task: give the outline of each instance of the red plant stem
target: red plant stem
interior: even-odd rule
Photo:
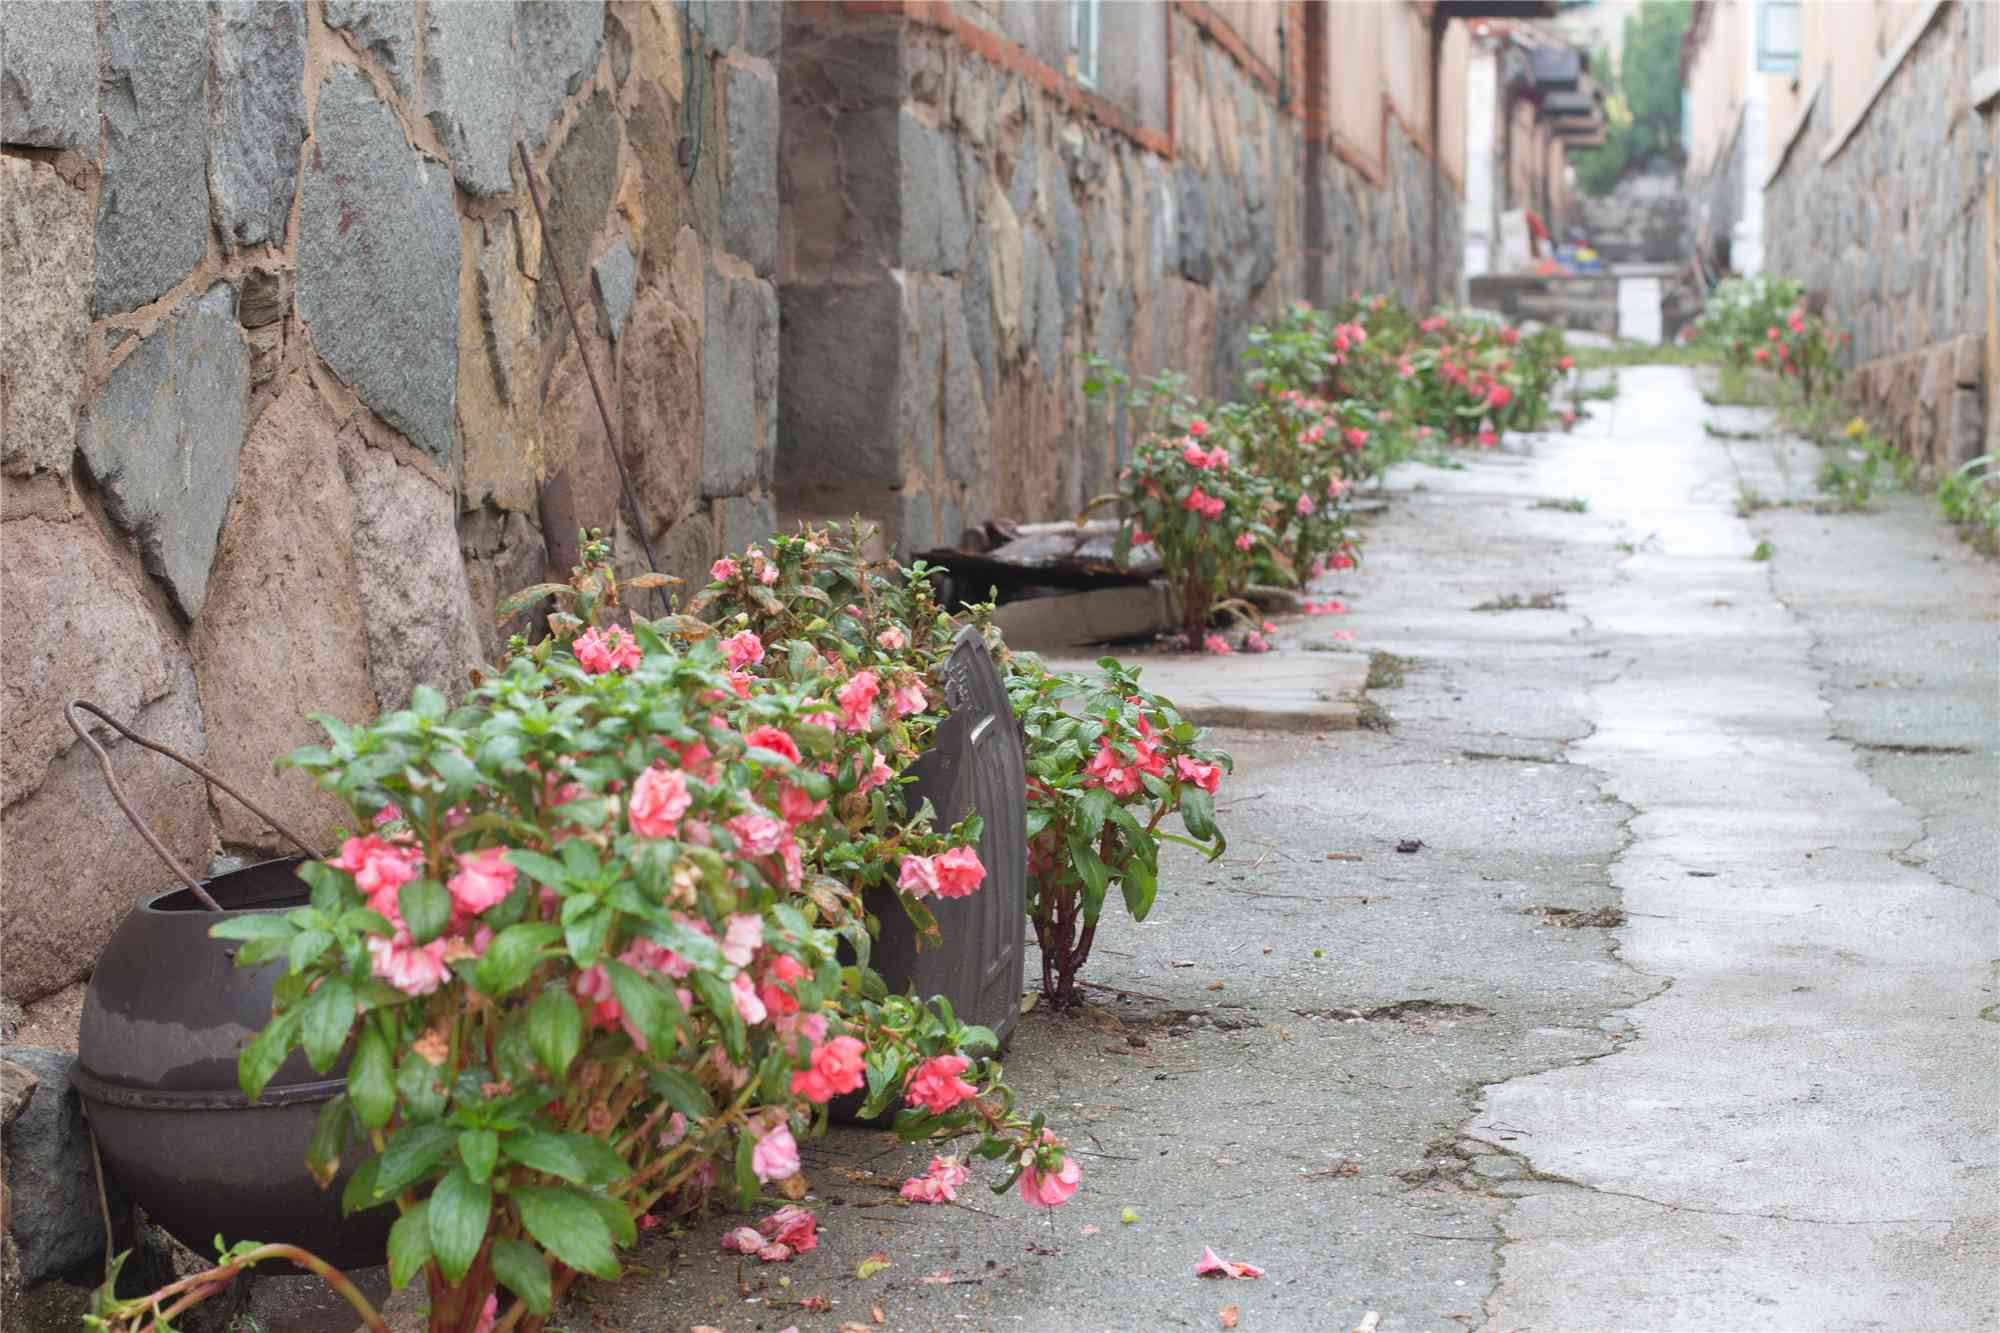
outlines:
[[[182,1311],[227,1288],[236,1275],[265,1259],[282,1258],[311,1271],[351,1305],[371,1333],[389,1333],[389,1327],[372,1305],[342,1272],[310,1252],[289,1244],[269,1244],[246,1252],[229,1263],[191,1276],[162,1289],[152,1300],[156,1318],[150,1328],[158,1329]],[[158,1303],[164,1296],[187,1289],[188,1295],[164,1312],[159,1310]]]

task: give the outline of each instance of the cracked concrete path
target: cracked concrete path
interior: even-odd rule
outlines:
[[[1490,1328],[1973,1329],[2000,1327],[1999,1148],[2000,1034],[1992,1024],[2000,923],[1994,871],[1996,578],[1917,514],[1734,516],[1741,487],[1783,499],[1810,470],[1810,455],[1782,441],[1722,446],[1702,435],[1703,404],[1684,370],[1625,370],[1604,448],[1550,450],[1548,482],[1648,537],[1615,586],[1570,601],[1625,669],[1590,693],[1594,733],[1569,751],[1637,812],[1612,873],[1630,922],[1618,933],[1622,960],[1662,989],[1627,1013],[1634,1032],[1613,1057],[1492,1085],[1466,1134],[1512,1151],[1548,1188],[1527,1185],[1505,1220],[1500,1282],[1485,1306]],[[1948,775],[1878,772],[1859,742],[1882,754],[1952,763]],[[1761,535],[1776,548],[1771,564],[1747,558]],[[1933,811],[1952,829],[1948,837],[1926,826]]]
[[[1712,439],[1686,370],[1623,369],[1619,396],[1573,434],[1532,438],[1456,469],[1399,468],[1361,568],[1321,585],[1354,613],[1287,623],[1283,650],[1372,653],[1369,698],[1393,725],[1328,733],[1221,731],[1238,764],[1220,802],[1231,851],[1215,865],[1170,848],[1155,913],[1141,926],[1111,910],[1088,971],[1092,1002],[1081,1014],[1025,1016],[1006,1063],[1023,1105],[1047,1109],[1084,1165],[1083,1192],[1051,1216],[971,1186],[955,1208],[905,1207],[879,1184],[921,1168],[931,1154],[844,1128],[805,1146],[821,1246],[785,1266],[743,1265],[717,1248],[728,1214],[649,1233],[628,1281],[582,1288],[560,1326],[649,1333],[799,1329],[1206,1330],[1234,1303],[1244,1332],[1346,1330],[1376,1310],[1382,1330],[1995,1328],[1995,1123],[2000,1096],[1996,911],[1996,567],[1957,548],[1914,499],[1865,515],[1733,514],[1745,481],[1772,498],[1808,493],[1818,460],[1802,445]],[[1204,1282],[1191,1273],[1203,1246],[1268,1269],[1258,1281]],[[863,1280],[856,1264],[878,1252],[891,1266]]]

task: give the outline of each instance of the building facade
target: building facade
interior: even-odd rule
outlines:
[[[2000,446],[2000,145],[2000,6],[1963,0],[1834,5],[1708,0],[1697,5],[1681,57],[1690,105],[1691,148],[1686,178],[1695,250],[1711,273],[1768,271],[1800,278],[1830,319],[1853,333],[1849,356],[1857,398],[1927,470],[1938,473]]]

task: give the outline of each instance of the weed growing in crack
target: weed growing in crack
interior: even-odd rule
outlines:
[[[1775,547],[1768,540],[1759,540],[1750,557],[1755,562],[1769,562],[1775,553]]]
[[[1525,610],[1565,610],[1562,594],[1558,592],[1540,592],[1524,598],[1520,594],[1510,593],[1474,606],[1472,610],[1476,612],[1495,612]]]
[[[1580,514],[1588,511],[1589,504],[1587,499],[1582,497],[1571,497],[1569,498],[1546,498],[1535,501],[1532,507],[1539,510],[1553,510]]]

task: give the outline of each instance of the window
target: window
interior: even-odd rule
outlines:
[[[1799,0],[1758,0],[1758,35],[1757,68],[1760,72],[1789,73],[1796,71],[1799,63],[1800,25]]]
[[[1069,22],[1069,76],[1086,86],[1096,87],[1099,75],[1099,0],[1068,0]]]

